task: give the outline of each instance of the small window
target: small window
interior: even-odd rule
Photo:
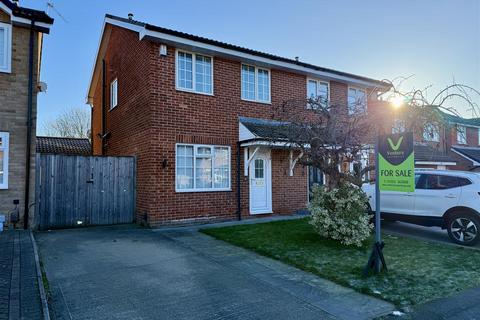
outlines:
[[[264,160],[262,159],[256,159],[254,163],[254,167],[255,171],[254,176],[255,174],[255,179],[263,179],[264,177]]]
[[[423,133],[423,138],[425,141],[438,142],[439,142],[440,139],[439,128],[437,125],[428,123],[430,124],[428,124],[425,125]]]
[[[8,189],[8,170],[9,150],[9,133],[4,132],[0,132],[0,189]]]
[[[201,191],[230,190],[230,148],[225,146],[195,145],[178,144],[176,148],[176,191]]]
[[[213,94],[213,76],[212,57],[180,51],[177,51],[176,68],[176,83],[177,89],[206,94]]]
[[[268,103],[271,101],[270,76],[270,72],[269,70],[248,65],[242,64],[241,69],[241,98],[244,100],[255,101]]]
[[[307,99],[316,101],[315,105],[325,107],[328,105],[329,95],[329,83],[327,82],[317,80],[313,79],[308,79],[307,84]],[[312,108],[314,104],[310,104],[306,107]]]
[[[404,120],[400,119],[395,119],[392,128],[392,134],[396,134],[405,132],[406,128],[406,125]]]
[[[440,190],[449,189],[465,186],[471,184],[471,181],[465,178],[446,175],[423,174],[424,178],[419,181],[419,185],[416,187],[419,189]]]
[[[118,103],[118,80],[116,79],[112,81],[110,87],[110,98],[111,96],[110,103],[110,110],[116,107]]]
[[[11,25],[4,23],[0,23],[0,72],[10,73],[11,69]]]
[[[348,113],[351,115],[366,112],[367,108],[367,100],[366,91],[363,89],[349,87],[348,92]]]
[[[467,139],[466,128],[465,126],[457,125],[456,130],[457,128],[457,143],[460,144],[467,144]]]

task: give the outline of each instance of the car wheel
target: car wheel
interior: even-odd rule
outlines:
[[[469,213],[463,213],[459,212],[454,214],[450,216],[447,227],[449,238],[454,242],[461,245],[470,246],[475,245],[480,239],[480,219],[476,215]]]

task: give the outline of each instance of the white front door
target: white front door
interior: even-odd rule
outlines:
[[[249,175],[250,181],[250,213],[253,214],[272,213],[271,185],[271,164],[269,152],[260,152],[260,149],[250,163]]]

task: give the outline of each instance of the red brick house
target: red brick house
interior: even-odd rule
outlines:
[[[422,132],[418,132],[414,134],[415,140],[415,163],[417,168],[441,169],[475,171],[480,171],[480,118],[474,118],[469,119],[443,112],[438,110],[439,119],[436,124],[430,123],[426,123]],[[392,133],[403,131],[406,125],[400,120],[393,120]]]
[[[280,141],[272,142],[278,123],[271,120],[271,107],[290,99],[303,99],[311,95],[324,95],[333,103],[347,105],[350,101],[363,100],[367,111],[376,104],[376,94],[369,93],[387,90],[390,86],[385,82],[322,67],[168,29],[133,20],[106,15],[88,93],[88,102],[92,107],[92,146],[94,155],[135,155],[137,159],[137,220],[153,225],[174,224],[250,217],[259,214],[289,214],[307,208],[309,182],[321,179],[321,175],[314,170],[296,165],[299,154]]]

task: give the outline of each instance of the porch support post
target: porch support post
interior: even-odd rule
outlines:
[[[246,176],[248,176],[249,171],[249,167],[252,160],[256,153],[259,149],[261,147],[257,146],[249,157],[248,152],[249,154],[249,149],[248,147],[244,148],[244,160],[245,158],[244,174]]]
[[[293,176],[294,172],[294,170],[293,172],[295,166],[298,161],[303,155],[304,154],[302,150],[299,155],[294,159],[293,158],[293,150],[290,150],[289,161],[289,176]]]

